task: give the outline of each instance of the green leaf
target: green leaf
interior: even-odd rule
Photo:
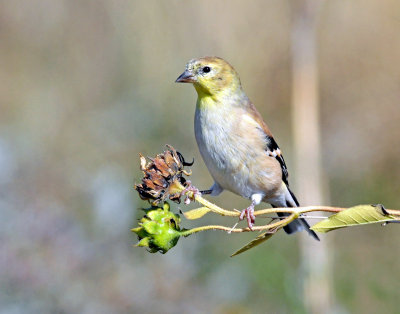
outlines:
[[[141,239],[136,245],[136,246],[141,247],[149,247],[150,242],[148,237]]]
[[[272,237],[273,234],[275,234],[270,232],[266,232],[258,236],[246,245],[241,248],[237,251],[230,256],[232,257],[238,255],[260,244]]]
[[[198,219],[202,217],[206,214],[211,211],[209,208],[205,207],[199,207],[201,208],[194,209],[183,213],[186,219],[193,220]]]
[[[349,208],[331,216],[315,224],[311,229],[321,233],[325,233],[337,229],[351,226],[385,222],[386,221],[397,220],[396,218],[388,214],[382,205],[359,205],[354,207]]]

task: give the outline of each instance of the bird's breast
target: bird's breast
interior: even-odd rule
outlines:
[[[195,117],[195,134],[198,147],[206,165],[215,181],[222,187],[235,193],[248,198],[258,189],[257,176],[254,172],[257,168],[257,164],[261,158],[265,159],[265,155],[263,140],[259,129],[254,126],[249,125],[243,117],[243,109],[234,107],[214,106],[205,108],[197,107]]]

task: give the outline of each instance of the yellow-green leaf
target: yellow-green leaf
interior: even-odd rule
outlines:
[[[136,246],[141,247],[149,247],[150,241],[148,237],[141,239],[136,245]]]
[[[209,208],[205,207],[199,207],[201,208],[194,209],[183,213],[186,219],[193,220],[198,219],[202,217],[206,214],[211,211]]]
[[[241,248],[237,251],[231,255],[231,257],[235,256],[244,252],[262,243],[270,238],[275,233],[268,232],[266,232],[258,236],[246,245]]]
[[[396,218],[392,216],[387,213],[382,205],[359,205],[347,209],[342,211],[327,218],[321,221],[314,225],[311,229],[318,232],[325,233],[337,229],[351,226],[376,223],[381,223],[387,221],[396,220]]]

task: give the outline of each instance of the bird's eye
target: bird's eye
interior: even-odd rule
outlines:
[[[207,66],[204,66],[206,67],[202,67],[204,68],[202,69],[204,73],[209,73],[211,70],[211,68]]]

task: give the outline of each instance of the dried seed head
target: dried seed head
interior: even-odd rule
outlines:
[[[168,149],[161,154],[159,154],[153,159],[149,158],[149,163],[144,156],[140,155],[140,167],[144,174],[141,184],[135,185],[135,189],[138,191],[139,195],[143,200],[147,200],[153,204],[158,204],[168,198],[173,201],[179,203],[181,195],[179,191],[176,191],[176,184],[178,183],[185,187],[186,180],[183,175],[189,176],[192,173],[184,170],[184,166],[190,166],[194,163],[187,163],[184,159],[182,155],[171,146],[167,145]]]

